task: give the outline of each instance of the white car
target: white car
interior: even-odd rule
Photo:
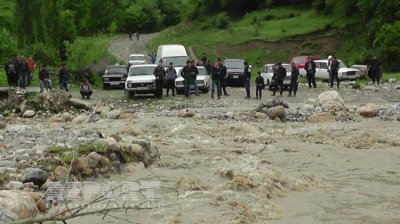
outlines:
[[[128,65],[129,67],[133,65],[144,64],[146,63],[146,59],[145,55],[141,54],[133,54],[129,56],[128,61]]]
[[[349,68],[340,60],[338,60],[340,64],[340,68],[338,72],[338,76],[340,80],[354,80],[357,78],[359,78],[361,73],[360,70]],[[317,60],[315,61],[314,61],[316,65],[316,73],[315,75],[317,79],[328,80],[330,80],[330,78],[328,70],[328,60]]]
[[[261,74],[264,80],[264,84],[270,89],[268,90],[273,90],[275,84],[275,80],[273,80],[273,77],[274,71],[273,71],[275,64],[266,64],[265,66],[264,64],[263,70]],[[288,88],[290,86],[291,78],[291,69],[292,69],[290,64],[282,64],[282,66],[286,69],[287,73],[286,77],[284,79],[284,83],[283,81],[284,87],[284,88]]]
[[[198,90],[203,92],[204,93],[208,93],[210,88],[211,83],[211,79],[204,66],[197,66],[199,73],[197,76],[196,81],[198,86]],[[175,81],[176,92],[180,94],[184,92],[184,80],[182,76],[181,77],[181,72],[182,68],[175,68],[177,72],[178,76],[178,77]],[[194,89],[194,85],[191,86],[191,90],[193,93]]]
[[[128,99],[132,98],[137,94],[156,94],[156,85],[155,81],[154,70],[157,65],[151,64],[145,64],[141,65],[135,65],[131,66],[129,70],[127,79],[125,83],[125,94]]]

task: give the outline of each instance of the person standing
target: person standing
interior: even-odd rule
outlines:
[[[181,71],[181,75],[184,79],[184,93],[186,97],[190,97],[191,93],[191,61],[189,60],[186,61],[186,66],[183,67]]]
[[[16,76],[16,67],[12,59],[10,58],[8,62],[5,64],[4,69],[6,73],[7,80],[8,82],[9,88],[14,87],[15,89],[16,85],[16,81],[17,83]]]
[[[80,93],[83,100],[86,96],[87,99],[91,99],[90,98],[93,92],[90,84],[87,78],[85,78],[83,82],[80,86]]]
[[[163,64],[163,60],[159,60],[158,66],[155,68],[153,73],[155,77],[156,87],[156,97],[158,98],[162,98],[163,92],[163,86],[165,78],[166,73]]]
[[[215,90],[216,92],[217,90],[218,99],[220,99],[222,94],[221,89],[220,81],[221,79],[220,77],[222,72],[221,63],[221,59],[218,58],[211,70],[212,78],[212,85],[211,98],[214,99]]]
[[[18,66],[19,74],[19,87],[22,87],[24,89],[26,88],[28,75],[28,65],[26,59],[25,60],[24,56],[21,56]]]
[[[69,84],[70,76],[66,66],[66,63],[64,62],[58,73],[59,80],[60,84],[60,89],[62,90],[66,90],[64,91],[69,92]]]
[[[305,69],[307,74],[306,75],[308,82],[309,88],[312,88],[312,85],[315,89],[317,87],[316,82],[315,76],[316,70],[316,65],[314,61],[310,59],[310,61],[309,59],[305,65]]]
[[[369,77],[372,79],[374,86],[376,82],[378,84],[380,84],[381,72],[381,64],[379,60],[378,61],[377,56],[374,55],[372,59],[369,63],[367,67],[368,69],[368,73]]]
[[[32,59],[34,58],[30,57],[29,58],[27,62],[28,68],[28,74],[27,85],[30,86],[33,78],[33,73],[35,66],[36,68],[36,62]]]
[[[337,87],[339,90],[340,80],[338,76],[338,72],[340,68],[340,64],[336,57],[333,57],[332,63],[331,65],[331,69],[332,77],[330,81],[330,87],[332,88],[334,84],[334,80],[336,80],[337,86]]]
[[[204,66],[205,65],[206,65],[208,61],[208,59],[205,53],[203,53],[201,59],[201,60]]]
[[[44,88],[46,88],[46,92],[47,91],[52,89],[51,82],[49,78],[49,74],[47,70],[47,65],[45,64],[43,64],[40,71],[39,71],[40,89],[40,93],[43,93]]]
[[[246,90],[246,97],[244,98],[249,99],[250,99],[250,86],[251,72],[252,72],[250,67],[248,63],[249,62],[244,62],[244,67],[245,65],[244,71],[244,75],[243,80],[244,78],[243,82],[244,80],[244,86]]]
[[[256,99],[261,99],[262,97],[262,89],[263,89],[265,84],[264,82],[264,78],[261,76],[261,72],[258,72],[258,75],[255,81],[256,85]]]
[[[197,80],[197,76],[199,73],[198,68],[197,70],[196,64],[194,60],[192,60],[191,63],[191,85],[194,85],[194,88],[196,96],[199,96]]]
[[[226,90],[227,84],[226,77],[227,79],[227,70],[226,66],[221,63],[221,77],[220,75],[221,80],[220,82],[221,88],[224,94],[224,96],[229,96],[229,95]]]
[[[139,31],[136,32],[137,41],[139,41]]]
[[[333,58],[330,54],[328,57],[328,70],[329,78],[330,82],[332,82],[333,76],[331,69],[331,67],[333,60]]]
[[[166,85],[167,87],[166,94],[167,98],[169,95],[169,91],[171,88],[172,92],[172,95],[175,96],[175,81],[177,77],[177,73],[175,68],[173,67],[173,63],[171,62],[170,61],[169,66],[166,70]]]
[[[297,68],[295,63],[292,62],[291,65],[291,80],[289,90],[289,95],[287,96],[291,97],[293,92],[295,98],[298,88],[298,87],[299,69]]]
[[[286,77],[287,73],[286,69],[283,67],[281,62],[279,62],[276,64],[277,70],[275,74],[276,75],[275,79],[275,82],[273,95],[274,97],[279,86],[280,92],[280,97],[282,97],[284,87],[283,82],[284,78]]]

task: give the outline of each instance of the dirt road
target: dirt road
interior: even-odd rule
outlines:
[[[132,40],[129,39],[128,35],[115,38],[111,43],[110,50],[110,52],[118,58],[118,59],[126,61],[130,54],[142,54],[149,55],[149,51],[147,47],[149,43],[154,37],[158,36],[158,33],[153,33],[151,34],[142,34],[138,37],[140,37],[138,41],[137,42],[136,37],[134,34]]]

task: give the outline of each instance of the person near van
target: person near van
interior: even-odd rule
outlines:
[[[27,62],[28,68],[28,74],[27,85],[30,86],[33,78],[33,73],[35,66],[36,68],[36,62],[32,59],[34,58],[30,57],[29,58]]]
[[[224,94],[224,96],[229,96],[229,94],[228,94],[226,89],[227,85],[227,80],[226,82],[227,74],[227,69],[225,65],[221,65],[221,77],[220,75],[221,80],[220,82],[221,88]]]
[[[333,61],[333,58],[330,54],[328,57],[328,67],[327,72],[328,70],[329,77],[330,83],[333,78],[331,70],[331,66]]]
[[[191,85],[194,85],[195,92],[196,96],[199,96],[197,80],[197,76],[199,73],[198,68],[197,70],[196,64],[194,60],[192,60],[191,63]]]
[[[315,89],[317,87],[316,82],[315,76],[316,70],[316,65],[314,61],[310,59],[310,60],[307,61],[305,65],[306,75],[308,82],[309,88],[312,88],[312,85]]]
[[[8,83],[8,84],[10,88],[13,87],[15,88],[17,84],[16,81],[17,83],[16,76],[17,78],[16,71],[16,67],[14,61],[10,58],[8,62],[5,65],[4,70],[5,70]]]
[[[80,86],[80,93],[83,100],[86,96],[87,99],[90,99],[91,95],[92,95],[93,91],[89,82],[87,78],[85,78],[83,82]]]
[[[372,60],[369,62],[367,67],[368,69],[368,76],[372,79],[374,86],[376,82],[378,84],[380,84],[381,72],[381,64],[379,60],[378,61],[377,56],[373,56]]]
[[[51,82],[49,78],[49,74],[47,70],[47,65],[45,64],[43,64],[40,71],[39,71],[40,89],[40,93],[43,93],[44,87],[46,90],[47,91],[52,89],[51,84]]]
[[[175,81],[177,77],[177,73],[175,68],[173,67],[173,63],[171,62],[170,61],[169,66],[166,70],[166,94],[167,98],[169,95],[169,91],[171,88],[172,92],[172,96],[175,96]]]
[[[153,73],[156,79],[156,97],[161,98],[162,98],[163,92],[163,86],[165,78],[166,73],[163,64],[163,60],[159,60],[158,66],[156,67],[155,68]]]
[[[336,80],[337,86],[337,87],[339,90],[340,80],[338,76],[338,72],[340,68],[340,64],[336,57],[333,57],[332,61],[331,68],[332,77],[330,81],[330,87],[332,88],[334,84],[334,80]]]
[[[21,56],[20,60],[18,64],[19,76],[18,75],[19,81],[18,79],[19,87],[22,87],[24,89],[26,88],[28,75],[28,65],[26,59],[25,60],[24,56]]]
[[[246,97],[244,98],[249,99],[250,99],[250,85],[251,73],[251,69],[248,63],[249,62],[244,62],[244,67],[245,65],[244,72],[244,76],[243,80],[244,82],[244,86],[246,90]]]
[[[279,86],[280,92],[280,97],[282,97],[284,87],[283,83],[284,79],[286,76],[287,72],[285,68],[283,67],[281,62],[277,62],[276,65],[276,73],[273,74],[277,76],[273,78],[275,79],[273,95],[274,97]]]
[[[190,60],[187,60],[186,63],[186,65],[182,68],[181,73],[182,78],[183,76],[184,82],[184,93],[186,97],[190,97],[191,93],[191,76],[192,68],[191,70],[192,65]]]
[[[58,74],[60,85],[60,89],[62,90],[66,90],[64,91],[69,92],[69,82],[70,76],[66,66],[66,62],[62,63],[62,67],[59,70]]]
[[[221,63],[222,65],[222,60],[218,58],[211,70],[212,78],[212,83],[211,98],[214,99],[214,95],[215,91],[217,91],[218,99],[220,99],[221,95],[222,95],[220,83],[221,78],[220,77],[222,72],[222,68]]]
[[[291,80],[289,90],[289,95],[287,96],[292,97],[292,91],[295,98],[298,90],[298,82],[299,74],[300,76],[299,70],[294,62],[292,62],[291,65]]]
[[[258,72],[258,75],[255,81],[256,85],[256,99],[261,99],[262,97],[262,90],[264,87],[264,79],[261,75],[261,72]]]

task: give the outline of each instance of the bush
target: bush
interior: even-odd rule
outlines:
[[[312,2],[312,6],[318,11],[321,11],[325,9],[326,5],[325,0],[315,0]]]
[[[3,28],[1,29],[0,30],[0,59],[1,63],[3,63],[7,62],[9,57],[14,57],[17,55],[18,49],[17,44],[16,37],[12,35],[9,31]]]
[[[53,65],[58,66],[60,63],[59,53],[58,50],[48,45],[46,45],[42,43],[36,43],[29,45],[25,50],[25,51],[28,56],[32,56],[34,60],[38,63],[45,63],[49,65]]]
[[[230,21],[230,17],[224,12],[225,13],[221,13],[216,16],[215,21],[216,22],[214,22],[217,28],[224,29],[228,28],[231,22]]]
[[[397,59],[400,58],[400,20],[392,24],[384,24],[377,34],[374,44],[377,48],[380,57],[387,67],[387,69],[392,71],[395,70],[400,70],[400,64]]]

